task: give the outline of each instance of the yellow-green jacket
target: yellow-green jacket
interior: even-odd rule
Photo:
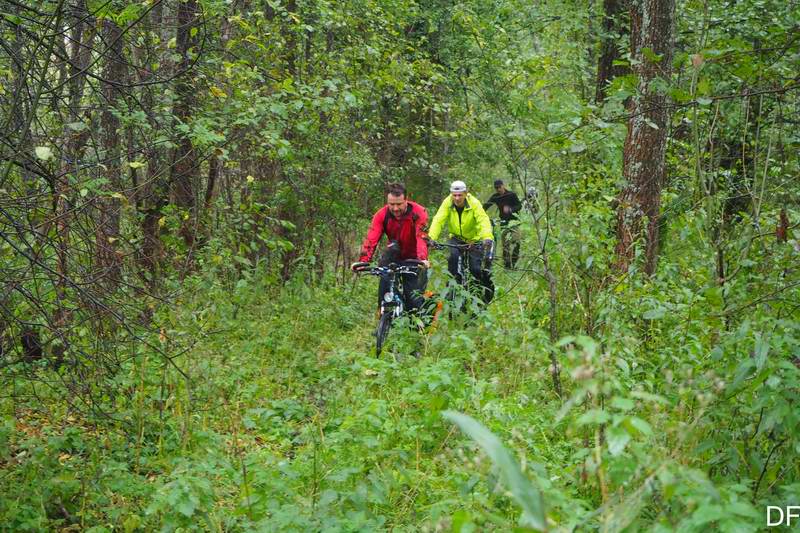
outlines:
[[[493,239],[493,235],[490,220],[484,210],[480,201],[470,194],[467,194],[465,206],[460,216],[455,207],[450,194],[445,198],[432,220],[428,234],[431,239],[437,240],[446,226],[450,235],[469,243],[487,239]]]

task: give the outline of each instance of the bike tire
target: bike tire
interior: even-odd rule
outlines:
[[[387,310],[382,313],[375,333],[376,339],[376,357],[380,356],[391,326],[393,315],[390,310]]]

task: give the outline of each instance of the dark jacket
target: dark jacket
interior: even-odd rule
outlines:
[[[505,223],[519,218],[517,213],[521,210],[522,205],[517,195],[513,191],[507,190],[504,194],[497,193],[493,194],[486,203],[483,204],[484,209],[488,209],[492,204],[496,205],[499,211],[501,220]],[[505,213],[503,207],[506,206],[510,207],[510,213]]]

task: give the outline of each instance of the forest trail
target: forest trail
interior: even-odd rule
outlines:
[[[447,408],[472,413],[492,428],[505,427],[526,412],[525,430],[513,441],[539,460],[560,461],[567,449],[555,431],[554,415],[559,405],[550,386],[547,354],[538,349],[544,339],[528,338],[521,326],[529,309],[526,297],[505,291],[511,272],[498,274],[498,302],[471,324],[458,316],[451,322],[444,316],[435,333],[421,336],[400,326],[392,329],[392,342],[382,358],[374,357],[374,315],[370,312],[377,284],[363,278],[355,286],[316,288],[295,285],[279,300],[254,296],[250,289],[230,331],[219,318],[205,327],[224,330],[224,335],[214,334],[195,348],[184,369],[199,383],[192,395],[195,402],[205,399],[204,415],[192,424],[225,439],[236,438],[241,465],[229,464],[229,469],[246,468],[257,498],[248,506],[267,528],[323,528],[328,522],[360,528],[415,529],[422,508],[432,528],[460,505],[451,497],[464,489],[494,500],[494,496],[477,488],[483,467],[471,464],[468,441],[440,413]],[[204,319],[233,313],[229,304],[219,298]],[[439,262],[431,285],[438,286],[444,266]],[[265,500],[269,500],[269,519],[261,515]],[[531,424],[531,408],[536,410],[536,423]],[[193,463],[191,451],[183,460]],[[419,360],[412,353],[421,347]],[[198,454],[207,459],[208,448]],[[268,481],[260,477],[272,471]]]

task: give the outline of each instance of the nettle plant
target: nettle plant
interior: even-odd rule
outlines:
[[[665,318],[666,309],[658,306],[645,313],[646,337],[636,345],[634,337],[618,331],[618,340],[601,343],[585,338],[566,338],[560,343],[567,348],[565,365],[572,379],[573,392],[558,417],[569,426],[567,434],[577,435],[583,440],[573,460],[583,462],[582,480],[586,483],[586,495],[599,505],[597,519],[614,529],[633,524],[659,524],[683,530],[701,529],[712,523],[724,530],[762,523],[761,503],[785,499],[794,485],[781,486],[796,477],[797,436],[797,414],[789,406],[796,402],[798,369],[786,356],[766,357],[771,350],[789,350],[793,337],[778,326],[769,338],[747,321],[710,351],[689,334],[682,342],[662,340],[660,350],[652,338],[662,333],[654,323]],[[673,303],[672,315],[682,307]]]
[[[668,459],[653,452],[665,449],[665,434],[654,432],[652,419],[657,418],[659,411],[669,403],[666,399],[649,391],[647,379],[642,380],[636,367],[634,353],[624,349],[613,349],[588,337],[578,336],[564,338],[557,344],[565,349],[563,360],[566,372],[571,378],[571,395],[557,415],[557,421],[567,425],[566,432],[580,443],[572,458],[585,495],[599,507],[593,519],[618,528],[624,527],[635,519],[649,499],[644,497],[652,492],[654,481]]]
[[[714,432],[722,417],[729,421],[735,419],[729,405],[731,391],[740,390],[747,377],[728,385],[717,373],[668,370],[654,374],[645,360],[637,364],[636,352],[610,342],[601,343],[585,336],[563,338],[558,345],[564,349],[562,360],[570,396],[556,416],[557,425],[572,444],[573,453],[557,476],[548,476],[543,467],[530,462],[524,470],[492,433],[473,419],[450,411],[444,415],[470,436],[491,459],[503,490],[522,510],[520,525],[539,530],[599,526],[611,532],[633,527],[654,527],[665,530],[699,531],[713,525],[727,532],[760,526],[763,518],[760,507],[754,505],[760,480],[754,489],[752,479],[732,477],[729,465],[707,471],[706,466],[733,460],[729,431]],[[777,447],[789,444],[771,469],[766,468],[770,458],[765,457],[763,475],[775,486],[783,475],[790,479],[795,437],[786,435],[795,417],[788,415],[787,404],[766,392],[754,396],[750,409],[767,413],[757,429],[747,425],[745,432],[765,433],[764,442],[754,442],[753,447],[775,455]],[[779,376],[770,380],[773,388],[795,372],[779,362],[769,368]],[[773,501],[789,501],[794,485],[788,485],[775,495]],[[750,374],[751,366],[766,365],[755,360],[739,368],[753,380],[759,378]],[[459,523],[472,523],[470,515],[462,513],[452,518]],[[722,448],[722,452],[708,454],[709,450]],[[742,449],[734,441],[732,449]],[[572,495],[563,489],[572,487]],[[736,412],[746,411],[739,405]]]

